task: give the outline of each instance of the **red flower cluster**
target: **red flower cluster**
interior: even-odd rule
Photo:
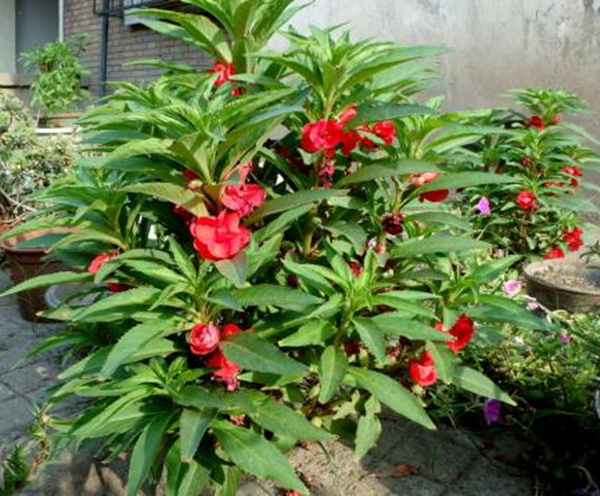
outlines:
[[[535,115],[530,118],[524,121],[524,125],[529,128],[534,127],[535,127],[540,131],[544,130],[545,129],[545,125],[542,117],[538,115]]]
[[[575,252],[579,250],[584,244],[581,238],[584,232],[581,228],[575,227],[572,231],[564,230],[563,236],[563,240],[567,243],[568,247],[571,252]]]
[[[525,190],[525,191],[520,192],[516,199],[516,203],[525,211],[537,211],[539,208],[535,194],[530,191]]]
[[[260,185],[246,183],[247,177],[252,167],[250,163],[237,168],[241,180],[238,184],[225,186],[221,194],[221,204],[226,208],[217,216],[204,216],[196,218],[190,225],[190,231],[194,239],[194,246],[202,258],[206,260],[216,261],[234,258],[250,241],[250,232],[247,228],[240,224],[242,217],[250,214],[265,201],[266,193]]]
[[[322,119],[316,122],[306,124],[303,129],[301,145],[304,150],[310,153],[324,151],[325,156],[330,158],[334,156],[338,146],[342,146],[342,153],[347,156],[360,144],[371,149],[377,147],[373,141],[353,130],[345,130],[346,125],[358,114],[355,106],[351,106],[340,114],[336,119]],[[396,136],[396,129],[391,121],[379,122],[372,126],[362,126],[357,130],[371,133],[379,137],[386,145],[390,146]]]
[[[543,258],[544,260],[561,259],[565,258],[565,254],[561,248],[557,247],[552,247],[549,251]]]
[[[474,335],[474,323],[472,319],[464,314],[457,319],[457,320],[450,330],[446,332],[454,338],[454,340],[446,342],[448,348],[456,354],[466,347],[473,337]]]
[[[571,165],[573,166],[566,166],[562,168],[562,172],[572,177],[570,182],[572,187],[577,187],[579,183],[577,179],[574,178],[577,177],[582,177],[583,173],[581,169],[576,165]]]
[[[381,219],[382,227],[386,233],[394,236],[402,233],[403,229],[404,215],[398,211],[394,213],[385,214]]]
[[[209,216],[198,217],[190,226],[190,231],[194,239],[194,247],[203,259],[212,261],[216,261],[234,258],[249,243],[250,237],[250,231],[245,227],[240,225],[241,216],[236,212],[228,212],[224,209],[217,217]]]
[[[456,354],[465,348],[474,336],[474,321],[464,314],[459,317],[450,330],[444,332],[442,323],[437,323],[434,328],[453,337],[454,339],[446,342],[447,347]],[[414,382],[423,387],[427,387],[437,382],[437,373],[435,367],[435,361],[432,354],[428,351],[423,351],[419,359],[410,360],[408,365],[409,375]]]
[[[216,369],[213,373],[213,378],[224,383],[229,391],[235,390],[240,386],[237,377],[241,369],[237,364],[227,359],[218,346],[220,342],[229,336],[243,331],[237,325],[229,323],[224,326],[221,331],[211,323],[209,324],[198,324],[192,330],[190,336],[190,348],[192,353],[203,356],[209,355],[206,360],[206,365]]]
[[[428,184],[438,178],[442,174],[435,172],[427,172],[423,173],[414,175],[411,179],[411,183],[414,187],[418,188]],[[419,199],[422,203],[424,201],[435,202],[440,202],[446,199],[449,195],[449,189],[442,189],[438,190],[426,192],[420,195]]]
[[[410,378],[417,384],[423,387],[431,386],[436,383],[438,378],[435,366],[435,361],[431,352],[427,351],[423,351],[419,359],[414,359],[408,362],[408,370]]]
[[[217,88],[228,82],[231,82],[231,78],[235,75],[235,70],[233,64],[228,64],[217,60],[210,71],[210,72],[218,75],[213,86]],[[231,92],[231,96],[238,96],[242,93],[240,88],[234,88]]]

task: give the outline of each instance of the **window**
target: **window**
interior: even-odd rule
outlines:
[[[42,45],[62,39],[62,10],[63,0],[0,0],[0,73],[17,73],[22,71],[19,60],[19,54],[37,45]]]

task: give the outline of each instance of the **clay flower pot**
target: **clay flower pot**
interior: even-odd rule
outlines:
[[[4,252],[10,267],[12,281],[15,285],[34,277],[59,271],[63,269],[63,265],[59,262],[46,260],[51,243],[48,238],[53,235],[69,232],[64,229],[49,229],[36,231],[6,239],[0,245]],[[41,288],[22,292],[18,294],[18,303],[22,317],[27,321],[38,322],[47,321],[36,314],[47,309],[45,302],[45,288]]]
[[[594,312],[600,310],[600,267],[587,266],[583,263],[561,259],[562,260],[550,260],[532,263],[525,268],[524,274],[526,281],[528,295],[535,298],[541,304],[551,310],[562,309],[574,313],[581,313]]]

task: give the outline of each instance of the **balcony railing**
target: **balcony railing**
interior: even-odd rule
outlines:
[[[107,16],[122,16],[126,14],[129,9],[144,7],[167,7],[180,5],[183,3],[178,0],[94,0],[94,12],[96,15]]]

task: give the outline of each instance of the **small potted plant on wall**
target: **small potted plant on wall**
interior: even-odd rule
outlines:
[[[26,112],[21,101],[5,94],[0,94],[0,143],[0,231],[16,226],[24,219],[34,217],[40,204],[32,199],[30,195],[46,187],[54,179],[63,174],[74,160],[74,147],[65,137],[41,138],[36,135],[33,119]],[[12,281],[18,283],[41,274],[56,270],[58,264],[46,262],[47,249],[60,231],[55,228],[46,229],[41,225],[37,229],[24,235],[18,235],[18,226],[14,236],[4,240],[0,245],[11,268]],[[44,291],[32,290],[19,295],[19,303],[22,315],[26,320],[37,320],[36,313],[44,309]]]
[[[87,35],[78,35],[65,42],[54,42],[41,47],[36,47],[21,54],[21,59],[26,70],[34,74],[34,79],[32,85],[31,106],[36,108],[39,127],[44,128],[53,128],[68,127],[78,119],[81,114],[74,110],[88,97],[87,92],[82,86],[83,78],[90,73],[88,68],[82,64],[80,57],[85,51],[90,39]]]

